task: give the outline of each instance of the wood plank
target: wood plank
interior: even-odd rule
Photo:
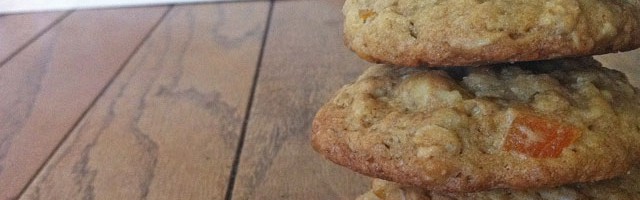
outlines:
[[[268,2],[230,3],[175,7],[115,80],[66,140],[25,193],[23,199],[223,199],[245,114],[268,12]]]
[[[366,190],[369,185],[369,179],[329,162],[312,150],[310,143],[310,133],[311,123],[317,109],[323,104],[343,85],[353,80],[371,65],[358,58],[343,45],[342,30],[341,0],[317,0],[315,1],[276,1],[275,7],[266,45],[252,109],[233,193],[233,199],[353,199]]]
[[[637,87],[640,87],[640,49],[636,50],[622,53],[608,54],[599,56],[595,56],[596,59],[603,63],[603,66],[618,70],[626,74],[631,84]]]
[[[47,13],[23,14],[8,15],[0,16],[0,47],[0,64],[11,55],[37,36],[54,22],[62,17],[65,12],[51,12]]]
[[[84,9],[91,8],[91,9],[98,8],[109,8],[131,6],[139,6],[162,5],[170,4],[189,3],[215,2],[226,1],[246,1],[244,0],[32,0],[28,1],[18,0],[0,0],[0,13],[10,13],[33,12],[38,12],[56,10]]]
[[[145,8],[139,9],[105,10],[73,13],[0,68],[0,199],[14,199],[28,183],[80,117],[111,79],[166,10],[166,8]]]

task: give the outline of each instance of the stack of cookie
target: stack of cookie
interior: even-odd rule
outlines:
[[[313,123],[312,142],[314,149],[330,160],[362,174],[376,178],[371,191],[363,195],[360,199],[640,199],[640,171],[634,168],[640,159],[640,90],[630,85],[623,73],[601,66],[591,55],[631,50],[640,47],[640,0],[346,0],[343,11],[345,15],[345,40],[348,46],[364,59],[382,64],[371,67],[353,83],[345,86],[325,105],[319,110]]]

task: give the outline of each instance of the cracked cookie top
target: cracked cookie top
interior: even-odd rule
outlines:
[[[493,63],[539,60],[600,54],[629,50],[640,47],[640,0],[448,0],[346,0],[343,10],[345,17],[344,31],[346,44],[361,57],[372,62],[409,66],[425,65],[430,66],[469,66]]]
[[[495,188],[513,188],[552,187],[564,184],[605,179],[626,173],[640,157],[640,92],[629,84],[625,76],[617,71],[601,67],[599,63],[591,58],[578,58],[465,68],[418,68],[381,65],[371,67],[352,84],[344,86],[333,99],[319,110],[313,124],[312,144],[316,150],[330,160],[366,175],[438,191],[470,192]]]

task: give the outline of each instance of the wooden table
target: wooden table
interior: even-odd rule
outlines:
[[[343,0],[279,0],[275,1],[250,1],[167,6],[84,10],[6,15],[0,17],[0,199],[352,199],[366,190],[369,184],[369,179],[327,162],[313,151],[309,144],[310,125],[315,112],[340,86],[354,80],[369,64],[359,59],[343,45],[341,33],[342,17],[340,11]],[[633,84],[640,85],[640,51],[598,57],[607,65],[627,73]]]

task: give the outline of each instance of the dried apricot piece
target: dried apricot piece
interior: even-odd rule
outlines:
[[[526,113],[518,112],[509,129],[503,148],[508,151],[516,151],[535,158],[553,158],[557,157],[562,153],[563,149],[567,147],[575,141],[580,135],[580,130],[574,126],[560,122],[555,120],[547,119],[532,114]]]
[[[359,16],[363,21],[367,21],[367,19],[369,19],[371,17],[375,16],[377,13],[369,9],[362,9],[364,10],[359,10]]]

